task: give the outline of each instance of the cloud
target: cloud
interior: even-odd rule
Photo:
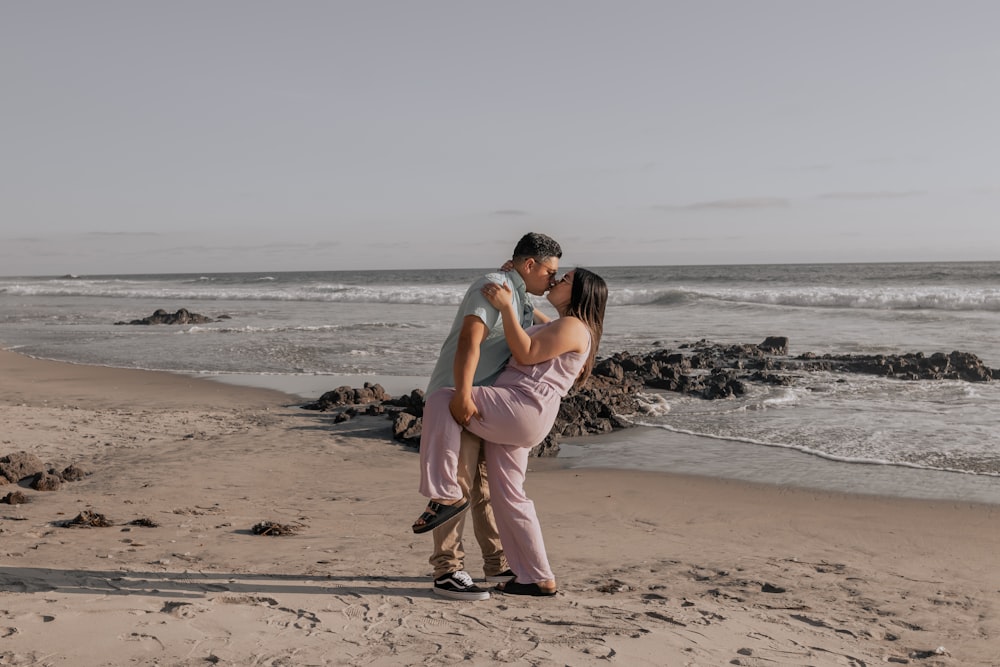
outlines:
[[[855,192],[835,192],[818,195],[817,199],[859,200],[893,199],[906,198],[920,196],[927,194],[926,191],[859,191]]]
[[[749,197],[747,198],[733,198],[698,202],[686,205],[669,205],[653,206],[658,210],[697,210],[720,209],[750,209],[773,208],[783,208],[790,205],[790,200],[778,197]]]
[[[500,216],[524,216],[529,215],[527,211],[516,209],[501,209],[492,212],[491,215]]]

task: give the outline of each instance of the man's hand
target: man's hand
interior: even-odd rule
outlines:
[[[456,392],[451,401],[449,407],[451,414],[457,423],[464,427],[468,425],[473,417],[479,418],[478,410],[470,396],[460,394]]]

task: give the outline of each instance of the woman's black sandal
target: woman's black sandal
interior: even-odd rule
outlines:
[[[496,586],[495,591],[506,594],[530,596],[543,597],[553,596],[557,593],[556,589],[549,590],[541,588],[537,583],[524,583],[518,582],[514,579],[504,584]]]
[[[412,526],[413,533],[423,533],[433,529],[457,517],[469,507],[469,500],[451,505],[446,505],[432,501],[429,502],[426,509]]]

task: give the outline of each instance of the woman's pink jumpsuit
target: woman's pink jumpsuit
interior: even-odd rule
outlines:
[[[589,354],[589,348],[583,353],[567,353],[536,365],[523,365],[511,360],[494,385],[472,387],[472,398],[480,414],[465,428],[484,440],[491,501],[505,555],[519,583],[536,583],[555,579],[547,559],[541,531],[533,503],[525,494],[523,487],[529,451],[547,436],[557,416],[562,396],[566,395],[578,376]],[[443,388],[431,394],[425,402],[420,449],[421,480],[419,492],[427,498],[458,499],[463,495],[457,480],[458,458],[462,428],[451,416],[449,405],[454,393],[454,388]],[[539,324],[525,330],[530,335],[548,324]]]

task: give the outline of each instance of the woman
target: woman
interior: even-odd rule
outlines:
[[[546,295],[559,314],[559,319],[522,330],[509,287],[493,284],[483,287],[483,294],[501,313],[512,360],[493,386],[473,387],[473,399],[478,411],[465,427],[484,440],[491,498],[503,547],[515,579],[496,588],[501,592],[525,595],[555,595],[556,583],[546,556],[540,526],[531,500],[524,494],[523,485],[530,449],[542,441],[551,429],[557,415],[561,399],[573,385],[583,383],[591,372],[602,333],[608,290],[602,277],[579,267],[565,275]],[[463,498],[457,478],[457,459],[462,427],[451,416],[449,405],[454,389],[445,388],[431,394],[425,405],[421,441],[421,494],[431,499],[426,510],[413,525],[414,532],[424,532],[455,517],[468,507],[468,500]]]

